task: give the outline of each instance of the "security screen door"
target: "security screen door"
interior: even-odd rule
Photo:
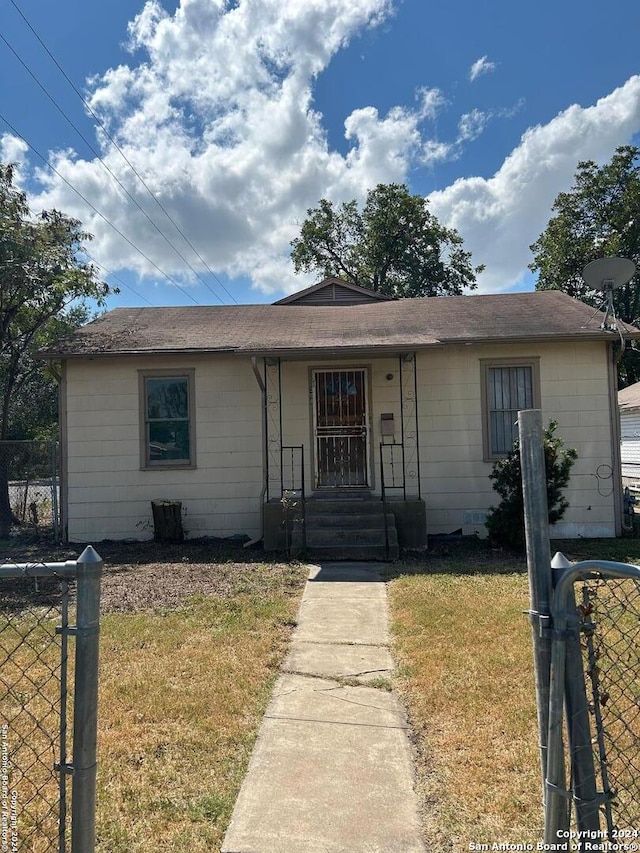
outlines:
[[[369,485],[369,471],[367,395],[366,368],[345,370],[317,370],[313,372],[314,399],[315,459],[315,476],[316,488],[365,487]]]

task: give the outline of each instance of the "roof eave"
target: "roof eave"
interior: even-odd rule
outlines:
[[[223,347],[219,348],[209,347],[203,348],[194,348],[148,349],[142,348],[126,350],[113,350],[107,351],[103,350],[76,352],[37,352],[33,358],[44,361],[52,361],[66,359],[80,359],[85,358],[89,359],[115,357],[151,356],[184,355],[231,354],[237,352],[237,348]]]
[[[615,342],[620,339],[620,334],[597,329],[559,334],[553,333],[530,335],[507,335],[496,337],[467,336],[442,340],[416,341],[411,340],[369,344],[292,347],[267,346],[249,347],[202,347],[159,349],[155,348],[135,348],[123,350],[102,350],[78,352],[51,351],[36,353],[36,358],[47,361],[70,359],[114,357],[154,357],[176,355],[230,354],[263,357],[281,356],[285,357],[302,356],[312,353],[322,354],[327,353],[361,354],[401,352],[459,345],[485,345],[576,342],[591,341]],[[640,332],[625,332],[624,339],[640,339]]]

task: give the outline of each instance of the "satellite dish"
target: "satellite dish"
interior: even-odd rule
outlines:
[[[617,327],[615,315],[615,308],[613,302],[613,292],[630,281],[636,270],[636,264],[628,259],[620,257],[608,257],[595,260],[586,265],[582,273],[583,279],[590,289],[603,292],[604,298],[602,306],[606,305],[605,317],[600,328],[609,331],[617,331]]]
[[[617,289],[630,281],[636,271],[636,265],[629,259],[618,257],[608,257],[595,260],[586,265],[582,273],[582,277],[590,289],[608,291]]]

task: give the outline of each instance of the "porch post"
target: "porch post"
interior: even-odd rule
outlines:
[[[399,360],[401,427],[401,435],[403,462],[403,475],[405,490],[405,498],[421,498],[419,451],[418,411],[417,400],[417,365],[416,352],[400,353]]]
[[[267,485],[267,502],[274,498],[280,499],[282,495],[282,461],[281,457],[282,439],[281,381],[281,363],[279,358],[265,358],[265,418]]]

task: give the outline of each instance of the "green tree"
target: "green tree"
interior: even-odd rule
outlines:
[[[317,208],[308,210],[298,238],[293,240],[291,257],[296,272],[314,272],[325,277],[336,276],[384,294],[396,297],[459,295],[476,287],[476,276],[484,267],[471,265],[471,254],[463,248],[463,240],[455,229],[445,227],[429,212],[427,200],[419,195],[410,195],[406,186],[398,184],[380,184],[368,192],[362,211],[355,199],[337,206],[323,198]]]
[[[48,210],[32,216],[25,193],[15,187],[13,166],[0,164],[0,440],[29,437],[46,428],[53,404],[53,377],[36,364],[33,355],[36,350],[85,321],[88,316],[87,298],[103,306],[109,287],[98,279],[95,267],[81,259],[83,244],[92,237],[81,229],[80,222],[56,210]],[[0,535],[8,535],[12,520],[8,485],[9,461],[6,455],[0,457]]]
[[[589,261],[608,256],[621,256],[634,261],[639,270],[631,281],[614,292],[614,305],[617,317],[625,323],[634,325],[640,316],[640,183],[640,147],[620,146],[610,162],[600,167],[593,161],[582,161],[578,165],[573,188],[557,196],[552,209],[555,214],[540,237],[531,247],[534,257],[529,269],[539,274],[536,290],[557,289],[594,306],[602,304],[602,295],[588,289],[581,276],[582,271]],[[619,365],[619,379],[621,388],[640,379],[640,356],[627,346]]]
[[[35,350],[46,347],[55,341],[67,335],[91,319],[92,314],[86,305],[76,305],[47,323],[34,338],[33,345],[23,352],[19,362],[19,368],[13,381],[11,376],[5,374],[5,367],[12,368],[11,361],[0,358],[0,392],[11,386],[10,395],[3,394],[3,402],[7,401],[3,432],[5,440],[55,440],[58,436],[58,371],[56,365],[45,364],[32,356]]]
[[[492,487],[502,499],[498,507],[490,507],[487,517],[486,525],[490,540],[496,544],[516,549],[523,549],[525,541],[524,504],[519,439],[515,440],[512,450],[504,458],[495,462],[489,477],[492,481]],[[577,457],[577,451],[572,448],[563,449],[565,443],[555,433],[558,422],[551,420],[544,431],[543,436],[549,525],[560,521],[569,505],[562,491],[568,485],[571,469]]]

